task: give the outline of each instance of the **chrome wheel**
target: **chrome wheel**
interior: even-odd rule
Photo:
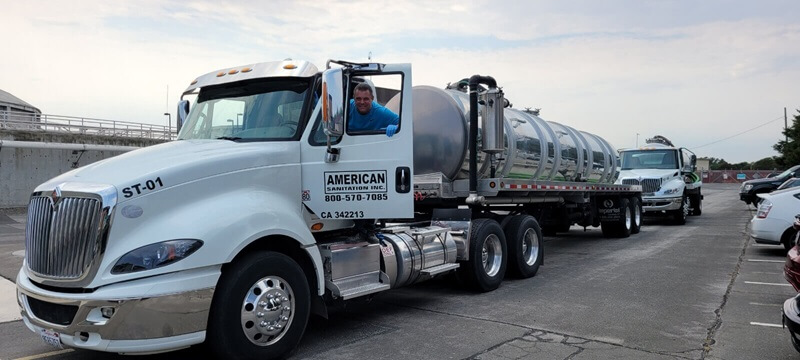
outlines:
[[[631,229],[632,225],[632,216],[630,206],[625,206],[625,214],[624,225],[626,229]]]
[[[251,286],[243,302],[241,312],[241,325],[242,329],[251,343],[260,346],[268,346],[277,342],[285,335],[292,323],[294,317],[295,299],[292,288],[283,278],[275,276],[269,276],[261,279]]]
[[[539,238],[537,235],[535,230],[528,228],[523,237],[522,246],[522,250],[523,258],[526,264],[530,266],[535,263],[539,256],[539,251],[540,247]]]
[[[502,263],[502,247],[499,239],[496,234],[491,234],[486,239],[483,245],[481,253],[483,267],[486,275],[493,277],[498,274]]]

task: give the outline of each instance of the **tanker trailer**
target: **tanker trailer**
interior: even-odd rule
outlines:
[[[550,234],[567,231],[574,223],[585,227],[603,225],[599,212],[620,207],[616,203],[608,205],[605,201],[599,202],[597,195],[612,188],[619,173],[616,151],[606,140],[597,135],[575,129],[567,125],[545,120],[532,111],[522,111],[505,106],[497,126],[502,127],[502,140],[493,152],[483,152],[483,140],[486,136],[485,106],[479,104],[479,115],[476,158],[477,177],[489,196],[482,201],[495,206],[503,205],[510,211],[523,210],[535,214],[544,232]],[[465,87],[451,86],[445,89],[422,85],[413,87],[414,151],[415,188],[420,204],[430,203],[436,206],[464,196],[469,170],[468,128],[470,113],[469,98]],[[641,203],[639,195],[625,197],[630,209],[630,223],[619,226],[614,222],[607,222],[602,228],[605,236],[627,236],[629,232],[637,233],[641,223]],[[385,105],[391,109],[398,109],[398,98],[393,98]]]

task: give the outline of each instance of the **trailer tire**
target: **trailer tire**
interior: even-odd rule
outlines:
[[[531,215],[515,215],[511,219],[504,228],[508,250],[508,265],[507,269],[510,274],[520,278],[527,278],[535,276],[540,266],[543,262],[544,250],[542,239],[542,231],[537,221]]]
[[[629,237],[632,231],[633,214],[629,199],[625,198],[620,198],[619,201],[620,217],[615,221],[606,221],[601,223],[601,227],[604,237],[610,237],[625,238]]]
[[[310,292],[308,283],[302,269],[292,258],[278,252],[260,252],[250,254],[232,264],[231,268],[225,270],[214,293],[209,319],[207,341],[218,358],[257,359],[275,359],[287,357],[293,353],[300,341],[306,328],[310,314]]]
[[[633,197],[630,199],[631,213],[632,213],[631,234],[635,234],[639,233],[641,229],[642,215],[643,213],[641,200],[637,197]]]
[[[469,260],[461,263],[456,274],[460,282],[467,287],[480,292],[487,292],[497,289],[505,276],[507,264],[507,250],[506,239],[502,229],[496,221],[491,219],[474,219],[471,225],[469,244]]]

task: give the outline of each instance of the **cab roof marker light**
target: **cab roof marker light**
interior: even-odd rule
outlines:
[[[252,68],[246,67],[242,69],[241,70],[242,73],[246,73],[252,71]]]
[[[233,69],[229,71],[228,70],[228,75],[233,75],[238,73],[239,71],[240,70]]]
[[[197,84],[198,80],[196,79],[190,83],[190,85],[194,85]]]
[[[295,69],[298,67],[294,64],[287,64],[283,66],[284,69],[291,70]]]
[[[225,75],[227,73],[223,71],[218,73],[217,74],[216,76],[218,77],[221,77]]]

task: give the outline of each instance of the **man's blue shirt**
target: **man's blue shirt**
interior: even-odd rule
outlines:
[[[354,100],[350,99],[348,130],[352,131],[373,130],[381,130],[390,125],[399,125],[399,116],[373,100],[371,109],[368,113],[363,115],[357,111]]]

